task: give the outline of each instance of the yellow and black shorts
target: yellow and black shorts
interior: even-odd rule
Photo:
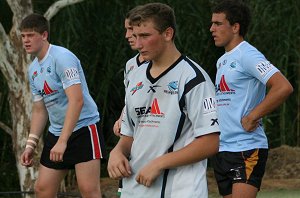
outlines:
[[[214,171],[215,177],[218,185],[219,193],[223,196],[227,195],[232,194],[232,185],[235,183],[246,183],[260,189],[262,179],[265,171],[266,163],[268,156],[268,149],[254,149],[240,152],[220,152],[213,157],[212,158],[212,164]]]

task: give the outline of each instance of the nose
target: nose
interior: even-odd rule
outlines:
[[[214,24],[212,24],[210,28],[210,32],[213,32],[214,30]]]
[[[142,49],[143,46],[140,38],[137,36],[136,39],[135,46],[138,50]]]

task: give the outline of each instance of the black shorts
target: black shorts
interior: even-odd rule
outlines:
[[[232,194],[232,185],[235,183],[246,183],[251,185],[259,189],[260,189],[261,183],[265,170],[266,163],[268,156],[268,149],[253,149],[248,151],[236,152],[220,152],[213,157],[212,158],[212,164],[214,171],[215,177],[218,185],[219,193],[223,196],[227,195]]]
[[[44,147],[41,156],[40,163],[46,167],[54,169],[74,169],[76,164],[83,162],[89,161],[95,159],[100,159],[106,156],[106,150],[105,150],[103,134],[100,131],[99,124],[93,124],[86,127],[83,127],[73,132],[68,141],[66,150],[63,156],[63,162],[54,162],[50,160],[50,151],[56,143],[59,137],[54,135],[50,131],[45,138]]]

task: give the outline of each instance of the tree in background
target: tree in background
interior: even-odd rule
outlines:
[[[29,89],[27,70],[31,61],[30,58],[23,49],[19,27],[21,22],[24,17],[33,12],[33,8],[31,0],[6,0],[13,14],[12,25],[8,35],[6,32],[1,22],[0,25],[0,69],[8,85],[8,92],[9,106],[12,122],[12,126],[9,126],[0,121],[0,128],[12,137],[13,147],[18,171],[21,190],[24,191],[32,190],[34,182],[31,181],[36,179],[38,164],[37,162],[32,168],[26,168],[20,165],[19,158],[24,149],[25,144],[30,130],[30,118],[31,114],[30,110],[32,105],[30,87]],[[60,10],[65,7],[82,1],[84,0],[60,0],[50,6],[44,16],[49,20]],[[39,157],[40,156],[42,140],[36,151]]]

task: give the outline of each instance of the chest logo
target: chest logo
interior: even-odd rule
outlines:
[[[133,96],[138,90],[142,89],[144,85],[142,84],[144,83],[140,82],[136,84],[136,86],[132,88],[130,92],[132,93]]]
[[[230,88],[226,82],[225,77],[223,74],[221,77],[220,83],[216,85],[216,91],[217,95],[219,93],[234,94],[235,94],[235,90]]]
[[[55,90],[51,89],[51,88],[45,80],[44,85],[44,86],[42,90],[39,90],[39,92],[41,96],[45,96],[46,94],[46,96],[54,94],[59,91]]]

